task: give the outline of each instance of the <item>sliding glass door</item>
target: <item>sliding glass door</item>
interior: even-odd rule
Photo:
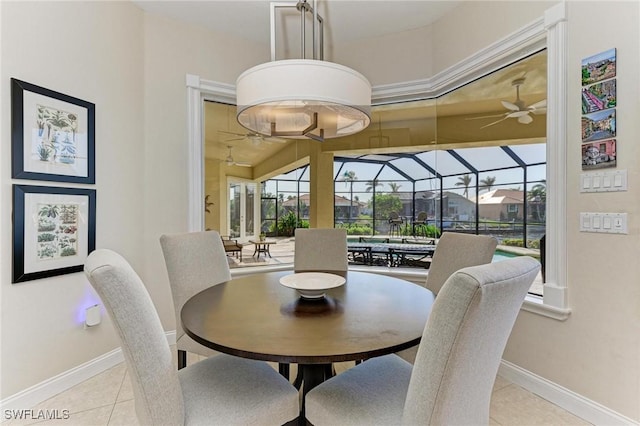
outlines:
[[[257,184],[252,182],[246,182],[230,179],[227,186],[228,192],[228,209],[227,214],[228,220],[227,233],[233,238],[245,241],[254,238],[256,233],[255,227],[256,223],[255,218],[258,217],[257,192]]]

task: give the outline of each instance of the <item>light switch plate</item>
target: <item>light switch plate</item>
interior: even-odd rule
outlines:
[[[583,232],[601,233],[624,234],[628,234],[627,225],[627,213],[612,213],[590,212],[580,212],[580,231]]]
[[[588,172],[580,174],[580,192],[584,193],[593,192],[614,192],[627,191],[627,169],[623,170],[604,171],[592,172]]]

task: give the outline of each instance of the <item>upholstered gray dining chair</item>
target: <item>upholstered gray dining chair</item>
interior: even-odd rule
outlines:
[[[92,252],[88,257],[84,267],[85,273],[106,307],[121,343],[122,348],[134,391],[136,414],[141,425],[194,425],[267,424],[280,425],[295,419],[299,413],[298,391],[285,379],[266,363],[222,354],[193,364],[178,371],[173,364],[171,352],[159,318],[151,299],[142,281],[125,259],[111,250],[100,249]]]
[[[348,270],[347,248],[347,236],[346,229],[335,229],[331,228],[323,229],[309,229],[297,228],[295,234],[294,270],[297,272],[312,271],[326,271],[344,272]]]
[[[491,262],[497,246],[497,241],[494,237],[481,235],[477,235],[449,232],[445,232],[438,241],[429,270],[426,281],[425,286],[434,293],[437,294],[448,278],[455,272],[461,268],[485,264]]]
[[[447,232],[442,235],[437,244],[425,283],[425,287],[430,290],[437,295],[446,281],[453,273],[462,268],[490,263],[491,262],[497,246],[497,241],[494,237],[450,232]],[[413,363],[417,352],[417,347],[413,347],[396,353],[407,361]]]
[[[311,390],[306,397],[306,417],[314,426],[331,425],[414,425],[418,424],[441,425],[473,425],[488,424],[491,393],[506,342],[527,292],[540,269],[540,264],[530,256],[517,258],[459,270],[449,278],[436,298],[426,324],[414,367],[394,354],[368,360],[330,379]]]
[[[211,356],[218,353],[198,343],[189,337],[182,328],[180,313],[183,306],[190,297],[203,290],[217,284],[231,280],[230,272],[225,250],[220,236],[217,231],[204,231],[198,232],[161,235],[160,241],[168,274],[174,306],[176,322],[176,345],[178,352],[178,369],[186,366],[186,353],[189,352],[205,356]]]

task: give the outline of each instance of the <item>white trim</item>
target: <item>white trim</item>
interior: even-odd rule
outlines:
[[[543,18],[539,18],[528,25],[458,63],[427,79],[381,85],[374,87],[372,93],[372,104],[381,104],[438,97],[446,93],[505,66],[505,64],[512,63],[528,56],[545,47],[545,28]]]
[[[121,348],[117,348],[105,354],[46,380],[17,393],[5,399],[0,402],[1,411],[16,409],[29,409],[34,407],[38,404],[106,370],[115,366],[124,360]]]
[[[547,400],[569,412],[595,425],[627,425],[639,425],[639,423],[600,404],[559,385],[507,361],[502,360],[498,374],[507,380]]]
[[[554,260],[546,263],[543,303],[561,310],[568,310],[567,291],[567,249],[566,236],[567,228],[566,205],[566,179],[567,91],[567,39],[566,4],[562,2],[547,10],[545,14],[545,27],[547,31],[547,62],[548,88],[547,97],[548,101],[547,118],[547,181],[554,184],[547,186],[547,219],[546,258]]]
[[[521,309],[526,311],[550,318],[561,321],[567,320],[571,313],[571,310],[558,308],[543,302],[543,297],[530,294],[526,296],[526,297]]]
[[[203,103],[205,99],[226,103],[235,104],[235,87],[227,84],[204,80],[195,75],[186,74],[187,98],[187,127],[188,149],[188,168],[189,172],[188,181],[188,222],[187,229],[190,233],[204,230],[204,190],[203,186],[204,162],[204,140]]]
[[[124,361],[123,350],[119,347],[109,352],[37,384],[4,399],[0,401],[0,413],[9,410],[30,409],[35,407],[42,402],[83,382],[115,366]],[[175,345],[176,337],[175,331],[164,332],[169,345]]]

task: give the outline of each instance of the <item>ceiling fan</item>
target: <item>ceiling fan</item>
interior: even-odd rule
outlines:
[[[501,103],[508,111],[502,114],[479,117],[473,117],[468,119],[481,119],[499,117],[503,118],[488,124],[481,127],[481,129],[497,124],[509,118],[516,118],[519,124],[530,124],[533,120],[532,113],[537,115],[546,113],[547,100],[545,99],[527,106],[520,98],[519,87],[525,83],[525,77],[512,80],[512,86],[515,86],[516,90],[516,100],[513,102],[502,100]]]
[[[230,135],[235,136],[235,138],[227,139],[227,141],[245,140],[249,140],[253,145],[257,145],[263,142],[286,143],[286,140],[282,138],[266,136],[261,134],[252,132],[248,133],[238,133],[220,130],[218,132]]]
[[[236,162],[232,156],[231,152],[232,146],[227,146],[228,150],[229,148],[229,153],[225,160],[224,160],[228,167],[229,166],[234,166],[247,167],[251,167],[253,166],[249,163],[245,162]]]

